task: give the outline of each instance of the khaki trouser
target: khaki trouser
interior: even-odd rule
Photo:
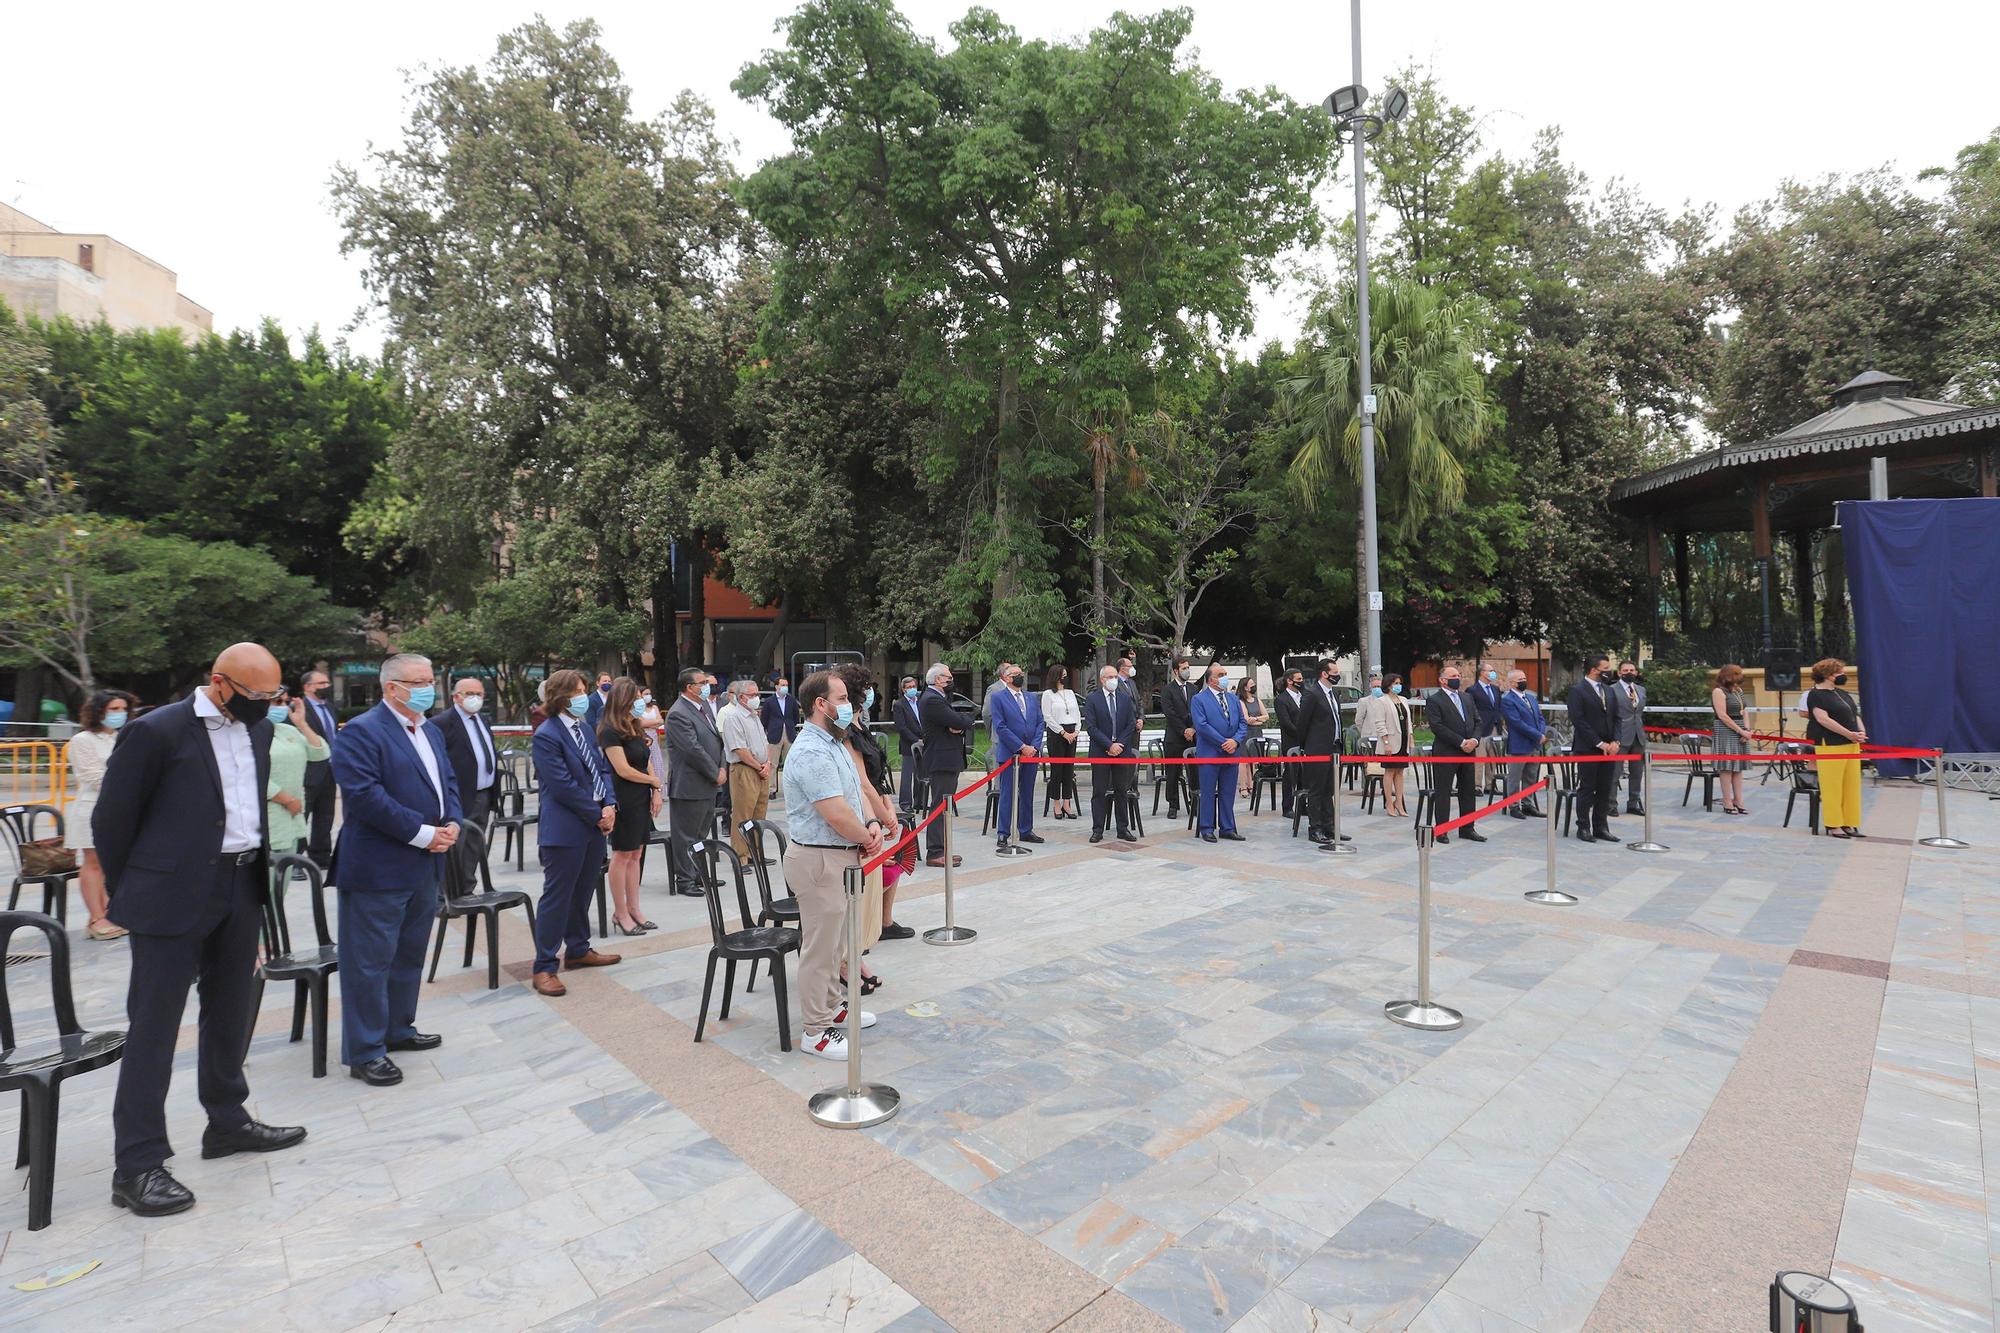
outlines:
[[[774,744],[769,754],[771,769],[768,795],[772,800],[782,793],[781,775],[783,763],[792,745],[791,738],[782,736],[780,740]]]
[[[1479,763],[1475,767],[1480,795],[1489,792],[1495,780],[1503,777],[1507,765]],[[1482,758],[1504,755],[1504,738],[1495,736],[1479,737],[1475,754]]]
[[[769,795],[764,778],[755,767],[733,760],[728,769],[731,808],[730,823],[730,843],[739,857],[747,858],[750,853],[748,844],[741,830],[742,823],[753,820],[763,820],[767,814]]]
[[[800,910],[801,945],[796,990],[799,997],[803,1033],[818,1033],[832,1026],[842,1006],[839,975],[845,949],[844,869],[860,864],[858,850],[812,847],[791,843],[784,858],[784,882],[797,899]]]

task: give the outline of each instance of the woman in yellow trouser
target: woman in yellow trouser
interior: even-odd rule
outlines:
[[[1865,837],[1859,827],[1861,808],[1859,759],[1827,761],[1826,755],[1857,755],[1868,735],[1858,720],[1858,711],[1852,696],[1839,687],[1847,684],[1848,674],[1840,659],[1828,658],[1815,663],[1811,669],[1814,687],[1807,696],[1808,735],[1822,758],[1817,765],[1821,799],[1821,824],[1829,836],[1838,838]]]

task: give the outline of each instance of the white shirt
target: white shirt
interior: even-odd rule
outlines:
[[[255,756],[246,725],[215,705],[208,692],[210,686],[195,690],[194,707],[197,716],[203,720],[220,776],[225,807],[225,822],[221,853],[230,854],[253,850],[262,843],[262,812],[264,800],[257,776]]]
[[[1068,689],[1055,690],[1043,690],[1041,700],[1045,730],[1052,734],[1059,734],[1067,727],[1078,727],[1081,721],[1079,707],[1074,693]]]
[[[467,713],[462,706],[454,705],[467,734],[467,738],[475,755],[477,776],[476,789],[483,790],[493,786],[497,777],[491,743],[475,714]]]
[[[392,705],[384,703],[418,755],[420,763],[437,798],[437,816],[442,820],[445,810],[441,781],[434,752],[420,722],[414,724]],[[427,850],[437,830],[435,825],[427,824],[421,826],[416,836],[409,841],[409,845]]]

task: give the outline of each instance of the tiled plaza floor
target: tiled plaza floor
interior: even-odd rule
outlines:
[[[700,905],[648,891],[659,934],[624,945],[625,965],[573,978],[569,997],[545,1002],[520,984],[526,932],[511,925],[501,988],[456,965],[456,930],[419,1022],[447,1039],[392,1090],[310,1076],[306,1049],[286,1042],[290,992],[273,987],[251,1058],[254,1115],[311,1129],[298,1151],[200,1162],[190,1026],[169,1111],[194,1212],[146,1222],[109,1207],[111,1070],[66,1085],[54,1226],[29,1233],[24,1192],[0,1199],[0,1328],[944,1329],[1762,1329],[1765,1282],[1783,1266],[1830,1271],[1858,1298],[1869,1330],[1992,1328],[2000,1178],[1983,1133],[2000,1122],[2000,804],[1956,796],[1952,830],[1975,846],[1954,854],[1911,845],[1934,827],[1928,795],[1897,786],[1867,788],[1869,841],[1848,844],[1781,829],[1778,788],[1750,789],[1755,816],[1737,820],[1660,799],[1661,856],[1560,841],[1558,876],[1580,905],[1542,908],[1521,898],[1543,881],[1543,825],[1493,818],[1493,842],[1437,850],[1434,989],[1467,1019],[1454,1033],[1419,1034],[1381,1016],[1415,987],[1415,857],[1407,823],[1346,811],[1358,856],[1320,855],[1275,816],[1241,817],[1248,843],[1208,845],[1156,818],[1143,844],[1086,846],[1087,823],[1046,823],[1036,856],[1001,861],[962,819],[958,917],[981,935],[962,949],[884,942],[865,1072],[902,1092],[901,1114],[859,1135],[819,1129],[805,1118],[804,1093],[839,1082],[843,1067],[780,1051],[766,983],[692,1044],[707,937]],[[125,947],[76,942],[78,1005],[87,1024],[121,1025]],[[921,929],[943,920],[937,871],[924,871],[897,915]],[[9,974],[19,1023],[44,1021],[40,972]],[[94,1261],[94,1272],[43,1292],[14,1285]]]

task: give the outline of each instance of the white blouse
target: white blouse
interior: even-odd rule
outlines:
[[[1059,690],[1044,690],[1041,695],[1041,705],[1045,729],[1049,734],[1060,735],[1065,728],[1080,728],[1081,717],[1079,707],[1074,692],[1066,688]]]

